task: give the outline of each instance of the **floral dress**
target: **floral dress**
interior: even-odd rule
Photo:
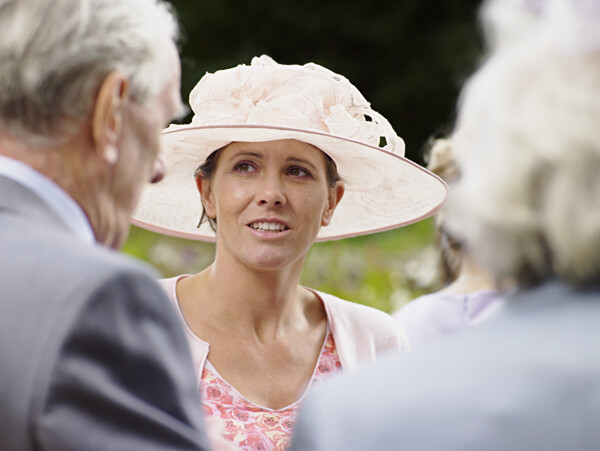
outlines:
[[[207,359],[202,372],[202,402],[206,416],[218,417],[224,424],[224,436],[242,450],[287,450],[290,445],[293,429],[298,411],[306,394],[314,383],[328,377],[342,368],[336,350],[333,336],[328,332],[327,338],[324,343],[314,372],[308,388],[303,396],[291,405],[279,410],[275,410],[259,406],[245,399],[238,391],[222,378]]]

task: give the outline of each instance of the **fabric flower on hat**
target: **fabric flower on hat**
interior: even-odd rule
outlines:
[[[394,151],[396,133],[382,116],[371,110],[370,105],[362,95],[346,78],[313,63],[302,66],[294,65],[278,65],[269,57],[264,55],[253,59],[250,66],[243,65],[205,75],[190,94],[190,104],[195,114],[192,123],[199,126],[216,124],[277,126],[301,129],[311,129],[378,146],[383,136],[388,143],[388,150]]]

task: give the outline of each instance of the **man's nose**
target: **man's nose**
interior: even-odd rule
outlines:
[[[154,165],[152,177],[150,181],[150,183],[157,183],[161,181],[164,177],[166,173],[166,166],[161,156],[159,155],[156,159]]]

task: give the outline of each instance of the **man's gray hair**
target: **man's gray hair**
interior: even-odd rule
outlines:
[[[66,133],[64,127],[69,121],[85,119],[91,110],[98,90],[105,77],[113,71],[121,71],[130,77],[130,96],[140,104],[158,94],[165,85],[170,72],[167,67],[171,43],[178,39],[179,27],[167,3],[160,0],[0,0],[0,130],[26,142],[40,144],[52,142]]]

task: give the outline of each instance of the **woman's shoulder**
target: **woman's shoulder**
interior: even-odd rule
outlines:
[[[392,337],[401,341],[405,339],[403,330],[400,324],[389,314],[376,308],[343,299],[331,294],[315,291],[315,292],[323,301],[332,328],[337,329],[343,328],[357,335],[368,335],[376,339],[382,339],[386,340]]]
[[[346,300],[330,294],[312,290],[322,299],[327,313],[329,324],[338,348],[342,348],[348,352],[343,353],[347,360],[346,364],[352,367],[359,361],[373,361],[378,353],[394,350],[403,351],[409,349],[408,341],[401,325],[387,313],[372,307]]]
[[[176,301],[177,299],[176,290],[177,282],[185,277],[189,277],[189,274],[183,274],[167,278],[163,278],[158,280],[159,283],[167,293],[171,300]]]
[[[349,315],[353,317],[361,318],[366,320],[371,319],[379,321],[393,321],[393,318],[387,313],[373,307],[340,298],[331,294],[313,290],[321,297],[327,309],[329,309],[332,313],[339,314]]]

